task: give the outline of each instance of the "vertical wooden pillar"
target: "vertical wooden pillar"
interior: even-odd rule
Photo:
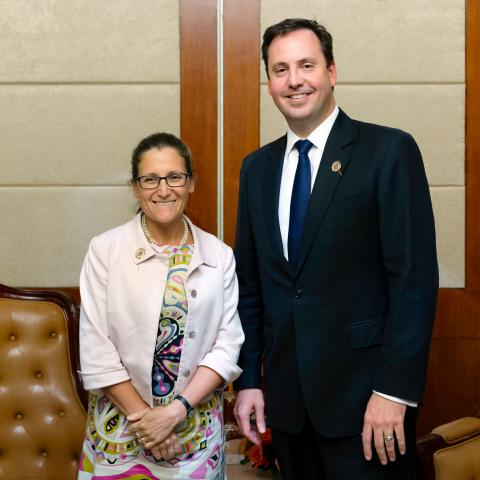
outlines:
[[[236,223],[239,176],[240,169],[243,158],[259,146],[260,114],[260,77],[259,73],[260,65],[260,30],[259,20],[260,0],[225,0],[224,5],[224,161],[224,241],[233,246]]]
[[[181,95],[181,137],[191,148],[197,174],[195,190],[189,201],[189,213],[194,223],[213,234],[217,234],[217,0],[180,0],[180,49]]]
[[[480,290],[480,3],[475,0],[467,0],[467,7],[466,36],[467,40],[466,57],[466,89],[467,93],[466,112],[466,239],[466,288],[472,290]]]
[[[217,110],[218,106],[217,69],[217,2],[213,0],[180,0],[181,63],[181,136],[192,149],[198,175],[194,194],[191,198],[189,212],[193,220],[203,228],[214,234],[218,233],[217,218]],[[259,147],[259,82],[260,57],[259,52],[259,0],[229,0],[224,2],[223,28],[224,36],[223,48],[224,76],[223,118],[224,166],[224,241],[233,246],[235,232],[238,190],[238,178],[243,156]]]

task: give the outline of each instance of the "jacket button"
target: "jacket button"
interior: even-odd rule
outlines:
[[[188,369],[183,372],[183,376],[186,377],[190,376],[190,372],[191,373],[189,369]]]
[[[23,418],[23,414],[19,412],[15,415],[15,418],[18,420],[22,420]]]
[[[301,297],[303,293],[304,292],[300,289],[297,289],[295,292],[295,298],[297,299]]]
[[[188,338],[194,339],[196,335],[194,331],[191,331],[188,336],[190,337]]]
[[[197,292],[194,288],[191,292],[191,296],[192,298],[196,298],[197,294]]]
[[[9,338],[10,341],[15,341],[17,339],[16,335],[12,334],[11,334]]]

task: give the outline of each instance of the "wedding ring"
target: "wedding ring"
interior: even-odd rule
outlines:
[[[394,436],[392,435],[384,435],[384,441],[386,442],[390,442],[394,440]]]
[[[139,432],[135,432],[135,436],[139,442],[139,443],[143,443],[144,441],[143,437]]]

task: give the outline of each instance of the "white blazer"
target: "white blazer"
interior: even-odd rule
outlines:
[[[106,232],[92,239],[82,269],[80,279],[81,306],[80,319],[80,348],[81,374],[85,389],[94,390],[129,380],[147,404],[152,405],[152,390],[151,373],[159,319],[168,269],[168,265],[153,249],[143,234],[139,214],[129,222]],[[244,336],[237,311],[238,291],[234,257],[231,248],[212,235],[196,227],[189,221],[194,240],[194,251],[187,275],[186,284],[188,299],[188,313],[178,377],[175,391],[181,393],[199,365],[207,366],[218,373],[228,383],[240,376],[241,370],[236,364]]]

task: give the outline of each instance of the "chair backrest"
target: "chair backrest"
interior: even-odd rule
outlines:
[[[465,417],[435,428],[430,435],[417,439],[417,452],[422,463],[419,478],[427,480],[480,480],[480,418],[472,417]]]
[[[78,306],[72,298],[60,292],[40,290],[19,290],[0,285],[0,478],[11,480],[68,480],[76,478],[86,420],[86,395],[81,386],[78,374]]]
[[[440,435],[447,445],[446,447],[438,450],[434,453],[434,463],[436,475],[436,480],[480,480],[480,418],[466,417],[436,428],[431,433]]]

